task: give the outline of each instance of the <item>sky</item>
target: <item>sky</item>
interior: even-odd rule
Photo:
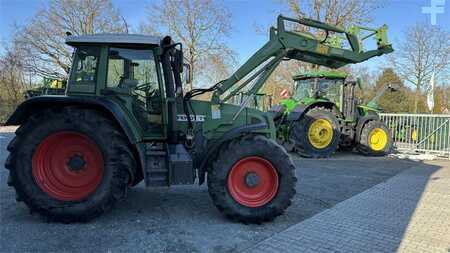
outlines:
[[[239,63],[241,64],[264,44],[268,39],[268,34],[264,34],[256,33],[256,27],[267,27],[275,21],[277,15],[280,14],[280,7],[279,0],[224,0],[225,5],[229,8],[232,14],[232,32],[227,40],[229,46],[237,53]],[[404,39],[403,34],[406,28],[418,22],[431,22],[430,15],[422,13],[422,7],[431,5],[431,2],[436,0],[379,0],[385,3],[383,8],[375,10],[373,14],[374,19],[373,26],[380,26],[386,23],[389,27],[389,37],[395,49],[395,43]],[[33,15],[38,10],[46,5],[47,0],[0,0],[0,43],[8,43],[14,31],[15,24],[25,24]],[[142,20],[145,20],[146,16],[145,6],[146,6],[158,0],[112,0],[114,5],[118,8],[131,26],[137,27]],[[445,0],[445,14],[437,14],[437,24],[447,29],[450,29],[450,0]],[[373,59],[360,65],[365,65],[371,68],[378,64],[382,64],[384,60],[382,56],[377,59]]]

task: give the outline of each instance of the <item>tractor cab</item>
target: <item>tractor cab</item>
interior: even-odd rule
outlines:
[[[344,82],[348,75],[347,73],[339,71],[311,71],[294,76],[293,78],[295,82],[294,86],[294,90],[292,98],[303,103],[307,104],[312,102],[316,100],[325,100],[330,101],[337,104],[341,104],[340,99]]]
[[[98,34],[94,35],[68,36],[66,43],[74,48],[73,64],[68,82],[67,96],[108,96],[112,99],[120,100],[132,114],[129,120],[137,120],[135,131],[141,132],[145,139],[163,139],[167,137],[170,130],[165,127],[174,115],[167,113],[172,104],[168,100],[175,97],[175,92],[183,90],[179,73],[183,71],[183,59],[181,49],[176,49],[181,44],[174,44],[169,37],[165,38],[154,36],[127,34]],[[163,54],[166,49],[170,51],[164,59]]]

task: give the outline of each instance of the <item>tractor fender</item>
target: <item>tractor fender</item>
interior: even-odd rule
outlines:
[[[212,144],[208,148],[208,150],[205,156],[198,169],[199,185],[203,184],[205,180],[205,175],[207,170],[207,166],[212,158],[216,155],[222,145],[225,143],[243,135],[243,134],[247,134],[260,129],[264,129],[269,126],[265,123],[259,123],[257,124],[251,124],[238,127],[232,129],[224,133],[221,138],[212,141]]]
[[[320,101],[322,102],[318,102],[306,105],[304,104],[298,104],[295,108],[295,109],[290,112],[287,117],[287,120],[290,121],[294,121],[298,120],[309,110],[315,107],[322,107],[329,108],[331,109],[336,107],[334,103],[330,102]]]
[[[112,119],[118,123],[128,138],[131,144],[135,144],[141,140],[141,136],[132,127],[133,120],[126,114],[119,104],[111,100],[100,97],[90,97],[82,96],[84,97],[70,96],[37,96],[29,99],[20,104],[15,111],[6,122],[5,125],[19,125],[26,121],[26,119],[35,113],[51,108],[56,107],[56,108],[60,107],[78,105],[89,108],[98,109],[112,116]]]
[[[357,142],[359,141],[362,130],[362,129],[366,123],[367,123],[370,121],[379,120],[379,119],[378,115],[373,114],[369,114],[369,115],[364,116],[358,119],[358,122],[355,129],[356,129],[355,134],[355,139],[353,139]]]
[[[89,97],[85,96],[81,97],[73,96],[38,96],[27,99],[19,105],[13,114],[8,119],[5,125],[21,125],[32,115],[50,108],[58,108],[77,105],[102,111],[106,114],[119,125],[129,140],[130,144],[134,144],[135,150],[133,151],[136,159],[138,159],[138,171],[130,172],[131,174],[133,184],[138,183],[143,176],[143,156],[145,152],[139,143],[142,138],[133,126],[133,120],[124,111],[119,104],[110,99],[99,97]]]

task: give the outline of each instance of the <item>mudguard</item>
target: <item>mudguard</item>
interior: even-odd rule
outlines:
[[[303,114],[311,108],[315,107],[319,107],[332,108],[336,106],[331,102],[315,102],[317,103],[307,104],[298,104],[295,108],[295,109],[290,112],[287,117],[287,120],[290,121],[295,121],[299,119]]]
[[[294,121],[298,120],[311,105],[299,104],[295,107],[295,109],[291,111],[288,115],[286,119],[289,121]]]
[[[10,116],[5,125],[20,125],[24,122],[33,114],[51,108],[58,108],[66,106],[72,106],[77,105],[88,108],[99,110],[105,113],[120,126],[130,142],[136,148],[133,150],[136,159],[138,159],[138,169],[133,180],[133,184],[137,184],[143,177],[143,171],[142,169],[144,164],[145,148],[141,143],[142,137],[138,131],[133,125],[136,125],[135,120],[130,117],[118,103],[105,97],[69,96],[37,96],[26,100],[18,106],[14,113]]]
[[[102,97],[89,97],[85,96],[81,97],[73,96],[37,96],[29,99],[20,104],[13,114],[10,116],[5,125],[21,125],[29,117],[33,114],[43,110],[56,107],[56,108],[65,106],[78,105],[85,107],[98,109],[110,115],[121,127],[131,143],[134,144],[142,140],[140,135],[135,128],[132,127],[134,120],[130,118],[118,104],[110,99]]]
[[[370,122],[368,121],[379,120],[379,116],[375,114],[371,114],[362,117],[358,119],[358,122],[356,128],[355,135],[355,139],[353,139],[357,142],[359,142],[360,137],[362,130],[362,129],[366,123]]]

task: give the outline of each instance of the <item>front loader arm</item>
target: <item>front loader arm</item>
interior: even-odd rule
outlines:
[[[389,53],[393,51],[392,47],[387,40],[387,27],[384,26],[378,29],[362,28],[358,29],[354,28],[348,31],[336,26],[309,19],[296,19],[285,17],[279,15],[277,21],[277,28],[270,27],[270,38],[268,42],[245,62],[231,77],[222,81],[218,84],[213,94],[212,99],[213,104],[219,104],[227,101],[246,87],[246,92],[250,98],[258,92],[270,75],[283,59],[296,60],[332,68],[338,68],[350,64],[362,62],[374,57]],[[298,32],[287,30],[285,24],[287,22],[293,22],[308,27],[323,30],[326,35],[325,39],[316,38],[313,34],[302,32]],[[335,33],[343,35],[347,40],[350,48],[328,45],[327,40],[330,33]],[[362,41],[374,35],[377,42],[377,49],[365,51],[361,48]],[[361,39],[358,36],[360,29],[372,31],[373,33]]]
[[[399,86],[395,84],[386,84],[388,85],[384,85],[376,94],[367,104],[368,107],[374,108],[378,108],[378,102],[379,100],[384,94],[388,90],[392,92],[397,91],[399,90]]]

